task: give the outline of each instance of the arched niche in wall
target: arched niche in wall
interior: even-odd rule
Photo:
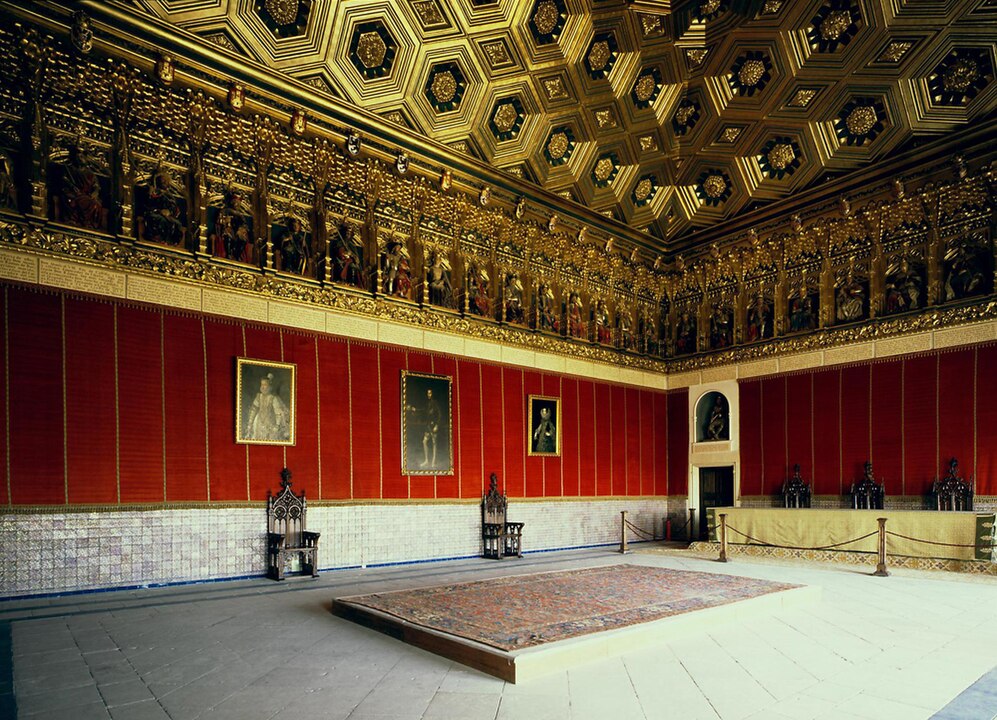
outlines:
[[[695,413],[695,442],[708,442],[729,441],[731,436],[731,406],[727,397],[721,392],[715,390],[704,393],[697,402]]]

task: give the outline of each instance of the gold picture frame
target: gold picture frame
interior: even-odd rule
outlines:
[[[547,396],[528,395],[528,404],[527,447],[529,456],[536,456],[559,457],[561,453],[560,398]]]
[[[236,363],[236,444],[293,446],[295,442],[296,422],[296,364],[238,357]]]
[[[419,373],[401,370],[401,474],[406,475],[453,475],[452,388],[452,377]]]

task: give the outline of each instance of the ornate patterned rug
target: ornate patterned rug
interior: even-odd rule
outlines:
[[[340,598],[336,602],[370,608],[420,626],[455,635],[507,651],[522,649],[586,634],[647,622],[670,616],[739,601],[800,586],[763,581],[745,577],[622,564],[588,569],[524,575],[418,589]]]

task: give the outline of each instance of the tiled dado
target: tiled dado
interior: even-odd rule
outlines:
[[[268,298],[228,289],[205,288],[181,281],[167,282],[125,270],[111,270],[78,262],[37,256],[7,249],[0,249],[0,278],[87,293],[97,293],[111,297],[283,326],[477,359],[517,366],[564,373],[653,389],[665,389],[665,376],[658,373],[622,368],[612,364],[564,357],[560,355],[507,346],[500,343],[477,339],[315,307],[310,305]]]
[[[262,507],[236,507],[102,512],[0,514],[0,597],[54,593],[263,575],[265,524]],[[476,504],[406,504],[314,506],[308,510],[308,528],[322,533],[319,566],[325,569],[474,556],[480,553],[480,507]],[[618,543],[620,539],[620,511],[627,510],[632,524],[660,532],[668,501],[664,498],[510,502],[509,520],[525,523],[523,540],[525,552]]]

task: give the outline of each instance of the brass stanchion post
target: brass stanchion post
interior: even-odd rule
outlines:
[[[696,508],[689,508],[689,519],[688,524],[687,535],[686,539],[691,542],[693,539],[693,533]]]
[[[719,516],[720,520],[720,555],[718,559],[719,562],[728,562],[727,532],[726,523],[726,514],[722,512]]]
[[[873,574],[874,576],[885,577],[889,575],[886,566],[886,532],[885,527],[887,518],[877,518],[879,526],[878,531],[879,532],[878,545],[878,562],[876,570]]]
[[[620,548],[619,552],[625,555],[628,551],[626,532],[627,517],[628,511],[621,511],[621,535]]]

